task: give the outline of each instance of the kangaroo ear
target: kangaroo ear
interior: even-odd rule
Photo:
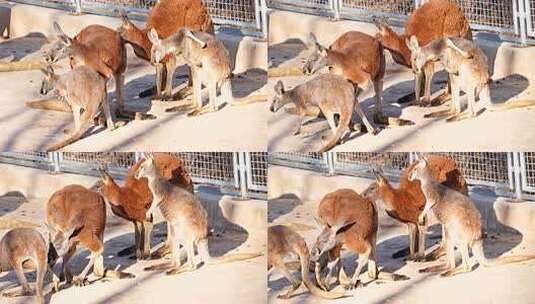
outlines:
[[[200,39],[196,36],[195,36],[193,32],[186,28],[185,27],[184,32],[185,37],[187,37],[191,39],[198,44],[200,48],[205,48],[207,45],[207,43]]]
[[[149,32],[147,34],[149,39],[153,45],[159,45],[161,41],[158,37],[158,35],[155,29],[153,28],[151,28]]]
[[[386,178],[384,176],[381,168],[380,167],[376,167],[372,169],[372,173],[373,173],[377,181],[377,182],[381,184],[385,182]]]
[[[314,220],[317,228],[319,229],[323,229],[324,225],[323,223],[318,217],[314,216]]]
[[[414,52],[418,51],[420,47],[417,39],[413,34],[410,38],[410,40],[406,40],[407,47],[412,51]]]
[[[284,86],[281,80],[279,80],[275,86],[274,88],[275,92],[279,95],[283,95],[285,91],[284,88]]]
[[[59,24],[55,21],[54,20],[53,26],[56,33],[57,37],[63,44],[70,45],[72,41],[72,38],[71,38],[64,33]]]
[[[126,26],[130,25],[130,22],[128,18],[126,10],[125,10],[121,8],[118,12],[118,16],[122,21],[123,25]]]

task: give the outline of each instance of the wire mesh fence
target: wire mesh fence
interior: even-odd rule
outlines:
[[[254,197],[264,198],[267,187],[267,153],[245,152],[181,152],[179,153],[171,153],[182,160],[186,169],[192,177],[194,183],[211,185],[220,187],[225,193],[234,194],[240,193]],[[106,166],[110,174],[120,177],[124,177],[129,169],[133,165],[143,156],[139,153],[127,152],[56,152],[52,153],[40,152],[0,152],[0,162],[43,169],[50,171],[98,176],[97,168],[102,164]],[[250,156],[244,158],[246,163],[240,163],[236,153],[246,153]],[[242,183],[246,188],[240,190],[241,184],[239,179],[246,178],[249,183]],[[239,170],[244,170],[243,175]]]
[[[150,11],[158,2],[158,0],[12,0],[15,2],[73,11],[111,16],[116,16],[119,9],[124,9],[132,13],[133,19],[145,19]],[[203,0],[209,13],[216,24],[236,27],[245,29],[244,33],[254,32],[263,33],[261,18],[265,18],[265,11],[262,9],[261,0]]]
[[[527,31],[529,36],[535,37],[533,26],[535,22],[535,0],[454,0],[460,6],[471,25],[472,29],[491,31],[501,33],[506,33],[520,40],[524,43],[528,42],[524,36],[523,32]],[[412,11],[427,1],[423,0],[343,0],[321,1],[309,1],[269,0],[268,5],[273,8],[291,10],[303,13],[309,13],[321,15],[325,15],[357,20],[370,21],[372,16],[382,16],[389,17],[394,25],[400,25],[407,20]],[[286,5],[289,1],[293,5]]]
[[[455,160],[468,183],[472,185],[491,187],[495,189],[497,193],[511,196],[515,195],[519,198],[535,199],[535,152],[518,153],[514,152],[502,152],[498,153],[482,152],[450,152],[448,153],[432,153],[449,157]],[[375,153],[345,152],[329,152],[320,156],[316,155],[309,156],[305,153],[270,153],[269,164],[292,167],[326,173],[351,175],[369,177],[373,176],[371,171],[375,166],[380,166],[386,174],[395,177],[399,177],[400,173],[414,161],[416,154],[401,152]],[[516,156],[520,159],[519,163],[512,161]],[[321,166],[316,164],[321,161]],[[431,153],[423,153],[427,155]]]

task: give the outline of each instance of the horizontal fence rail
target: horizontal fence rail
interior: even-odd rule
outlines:
[[[520,199],[535,200],[535,152],[520,153],[516,152],[491,153],[483,152],[452,152],[450,153],[423,153],[428,154],[437,154],[449,157],[456,161],[469,184],[473,186],[483,186],[493,188],[498,195],[511,196]],[[416,154],[412,153],[398,152],[372,153],[346,152],[329,152],[325,153],[269,153],[269,164],[279,165],[314,171],[332,175],[341,174],[368,177],[373,177],[372,169],[378,166],[382,168],[386,175],[399,179],[400,173],[416,159]]]
[[[243,29],[245,33],[250,33],[260,35],[264,35],[266,32],[265,26],[266,10],[265,0],[203,0],[211,17],[217,25],[233,27]],[[111,16],[116,16],[119,9],[125,9],[135,19],[146,19],[151,8],[159,2],[156,0],[10,0],[14,2],[40,6],[82,13],[87,13]]]
[[[460,6],[471,25],[472,29],[508,34],[515,40],[521,41],[523,44],[535,42],[535,0],[455,0]],[[267,3],[270,8],[294,11],[309,14],[313,14],[332,17],[336,19],[340,18],[364,21],[370,21],[373,16],[386,16],[393,25],[399,26],[406,22],[412,11],[426,2],[426,0],[296,0],[269,0]]]
[[[263,152],[180,152],[178,153],[168,153],[178,157],[183,161],[185,167],[192,177],[195,184],[205,184],[219,187],[225,193],[246,197],[265,198],[267,190],[267,153]],[[106,166],[110,174],[123,178],[131,167],[142,157],[142,153],[126,152],[53,152],[49,153],[43,152],[0,152],[0,162],[36,168],[58,173],[68,173],[98,176],[97,168],[102,164]]]

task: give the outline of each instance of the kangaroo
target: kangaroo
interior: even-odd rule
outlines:
[[[311,251],[311,260],[316,263],[322,255],[331,252],[331,256],[335,258],[334,266],[330,270],[326,278],[322,278],[318,262],[315,269],[317,282],[323,289],[328,290],[328,285],[335,269],[341,268],[340,273],[340,283],[349,289],[357,288],[360,283],[359,275],[364,266],[368,264],[368,276],[372,279],[397,280],[407,280],[406,276],[378,271],[376,249],[376,237],[378,225],[378,218],[376,208],[371,201],[350,189],[340,189],[326,195],[319,203],[316,221],[321,230]],[[343,246],[358,254],[358,264],[352,278],[348,280],[341,265],[340,252]]]
[[[123,39],[132,46],[136,56],[147,61],[151,62],[151,52],[152,44],[147,36],[150,29],[154,28],[160,38],[164,39],[174,34],[181,28],[186,27],[196,31],[201,31],[214,34],[214,28],[213,23],[207,8],[202,0],[163,0],[158,2],[150,11],[144,29],[140,29],[133,24],[128,18],[126,11],[120,9],[119,16],[122,21],[121,27],[117,30]],[[176,61],[174,56],[169,56],[160,64],[156,65],[156,97],[165,100],[172,100],[172,85],[173,75],[176,69]],[[180,90],[179,95],[185,97],[191,90],[191,70],[188,87],[184,91]],[[150,89],[141,93],[139,97],[146,97],[154,93],[154,89]]]
[[[105,80],[94,70],[87,66],[79,66],[64,74],[60,75],[56,75],[51,65],[46,68],[41,70],[45,77],[42,83],[40,92],[44,95],[48,94],[51,90],[55,90],[59,96],[65,100],[70,105],[73,114],[75,127],[74,132],[69,138],[50,147],[47,151],[53,151],[58,150],[81,139],[94,123],[94,120],[97,116],[97,112],[101,106],[106,119],[108,131],[114,130],[115,126],[113,122],[107,97],[106,86]]]
[[[136,178],[147,178],[149,188],[153,196],[153,200],[151,206],[147,212],[148,215],[158,206],[163,216],[168,223],[169,231],[170,248],[172,253],[172,268],[166,272],[169,275],[196,270],[197,266],[194,261],[196,247],[203,262],[207,264],[217,264],[250,259],[263,255],[259,253],[249,254],[239,254],[227,255],[220,257],[211,257],[208,248],[208,222],[207,213],[199,200],[194,194],[179,186],[173,185],[161,176],[156,167],[154,159],[152,155],[147,155],[147,157],[140,166],[136,174]],[[179,249],[179,245],[183,245],[186,249],[187,253],[187,265],[181,266],[181,262]],[[145,270],[153,270],[160,269],[164,264],[145,268]]]
[[[331,138],[320,150],[321,153],[327,151],[336,145],[344,136],[349,130],[353,112],[356,111],[362,120],[369,132],[375,135],[379,132],[370,122],[360,107],[357,98],[357,93],[354,86],[342,76],[330,74],[322,74],[309,81],[290,90],[286,91],[282,82],[279,80],[274,88],[275,94],[269,111],[276,112],[285,105],[291,103],[295,104],[297,112],[300,118],[299,124],[297,129],[293,135],[299,135],[309,107],[318,107],[326,118],[333,134]],[[339,119],[338,126],[335,122],[335,115],[339,115]]]
[[[488,64],[488,59],[482,50],[473,41],[460,38],[443,38],[435,40],[425,46],[421,47],[416,39],[413,35],[407,43],[411,51],[411,61],[414,68],[418,73],[428,62],[436,62],[440,61],[448,73],[451,81],[452,91],[452,103],[449,111],[440,111],[428,114],[426,117],[435,117],[448,116],[447,121],[457,121],[467,118],[476,116],[477,112],[475,108],[476,96],[480,99],[488,109],[493,111],[505,109],[518,108],[535,105],[535,101],[514,102],[505,106],[500,107],[493,104],[491,99],[490,90],[491,79]],[[468,95],[468,110],[461,115],[460,93],[461,89]]]
[[[46,221],[51,237],[52,243],[59,256],[57,263],[61,263],[63,271],[61,277],[68,284],[72,282],[77,286],[83,286],[88,284],[86,277],[92,266],[96,276],[101,277],[120,278],[134,278],[133,274],[105,269],[103,262],[104,241],[103,237],[106,219],[106,211],[104,199],[101,195],[80,185],[68,185],[53,193],[46,205]],[[68,266],[69,261],[76,252],[79,243],[88,249],[91,253],[89,262],[79,275],[73,277]]]
[[[273,267],[278,269],[288,279],[292,285],[286,293],[281,293],[277,298],[286,299],[290,298],[295,291],[299,288],[302,283],[306,286],[313,295],[329,299],[336,299],[344,296],[344,293],[327,292],[317,287],[310,282],[309,274],[310,254],[306,242],[299,234],[288,227],[280,225],[276,225],[268,228],[268,271]],[[298,280],[294,278],[288,269],[283,259],[292,254],[299,256],[301,267],[302,282]]]
[[[58,40],[45,54],[46,61],[50,63],[54,63],[65,57],[69,58],[71,68],[81,65],[85,65],[89,66],[98,72],[107,81],[113,77],[115,81],[118,107],[117,108],[117,114],[125,117],[132,118],[133,114],[125,112],[124,95],[124,88],[125,78],[124,74],[127,64],[127,55],[125,45],[121,37],[116,31],[100,25],[90,25],[81,30],[79,34],[72,38],[65,34],[58,23],[54,21],[53,26],[57,36]],[[106,40],[106,44],[101,42]]]
[[[447,257],[445,265],[434,266],[426,268],[420,270],[420,272],[431,272],[445,270],[440,276],[452,276],[461,273],[470,272],[471,268],[469,264],[469,250],[472,250],[474,256],[479,264],[486,267],[526,261],[535,259],[535,255],[503,256],[496,259],[487,259],[484,254],[481,215],[470,197],[450,188],[446,187],[435,181],[430,171],[427,159],[423,157],[418,162],[409,175],[409,181],[419,180],[426,199],[425,208],[419,216],[419,222],[422,223],[426,215],[432,210],[437,219],[444,226],[447,247],[446,254]],[[456,246],[460,250],[462,258],[462,267],[456,268],[454,251]]]
[[[32,228],[16,228],[7,232],[0,241],[0,272],[5,271],[14,270],[20,283],[22,284],[22,289],[17,291],[5,292],[1,295],[5,297],[25,296],[32,295],[32,290],[24,275],[23,265],[25,261],[30,260],[36,267],[37,278],[36,281],[36,302],[40,304],[44,304],[43,285],[47,271],[51,272],[53,276],[54,290],[58,292],[59,279],[55,274],[47,263],[47,259],[49,252],[49,244],[38,231]]]
[[[414,162],[403,171],[400,180],[399,188],[394,188],[385,176],[380,168],[376,168],[372,171],[377,180],[372,186],[375,186],[373,194],[367,196],[375,202],[381,202],[385,207],[386,213],[391,217],[403,223],[407,224],[409,240],[409,253],[408,260],[414,260],[416,261],[437,259],[445,254],[445,248],[444,240],[438,248],[425,256],[425,237],[427,233],[427,225],[418,225],[418,217],[425,205],[425,199],[418,181],[409,181],[408,178],[410,172],[418,162]],[[428,158],[430,170],[435,180],[446,186],[456,190],[466,195],[468,194],[468,189],[464,178],[455,160],[444,156],[436,155],[430,155]],[[394,253],[393,258],[397,258],[403,255],[404,250]]]
[[[385,59],[382,45],[377,38],[358,31],[350,31],[345,33],[338,38],[327,48],[321,45],[314,34],[310,33],[307,43],[307,47],[312,51],[307,59],[303,68],[303,73],[314,73],[328,66],[330,73],[343,76],[359,88],[366,88],[372,81],[375,93],[375,98],[374,119],[376,123],[384,123],[385,120],[383,110],[383,82],[385,71]]]
[[[153,227],[153,219],[152,215],[147,216],[146,212],[150,208],[152,200],[152,196],[146,179],[139,180],[135,178],[135,174],[143,161],[139,161],[129,169],[124,186],[119,186],[116,182],[105,170],[102,165],[99,169],[102,178],[102,182],[100,186],[100,192],[109,204],[113,213],[118,216],[132,222],[134,226],[135,243],[133,247],[129,247],[118,252],[118,256],[124,256],[135,252],[135,257],[139,259],[146,259],[151,257],[151,232]],[[193,184],[190,175],[185,169],[182,160],[165,153],[155,153],[154,158],[157,168],[162,176],[173,184],[178,185],[190,192],[193,193]],[[161,257],[170,251],[167,245],[162,247],[152,255],[152,257]]]
[[[198,31],[193,32],[186,28],[182,28],[177,33],[162,40],[159,39],[155,30],[151,29],[148,36],[152,44],[151,55],[151,59],[153,63],[158,64],[168,56],[171,55],[184,58],[190,68],[192,74],[193,92],[193,102],[197,108],[189,114],[195,116],[205,113],[218,111],[217,95],[217,91],[220,90],[223,102],[229,105],[242,105],[258,101],[263,101],[267,99],[265,96],[251,96],[236,101],[232,92],[231,76],[232,76],[230,55],[223,43],[212,34]],[[207,86],[209,93],[209,106],[202,110],[202,100],[201,89],[202,85]],[[174,111],[175,108],[166,109],[167,112]]]
[[[384,18],[373,18],[372,20],[379,30],[378,37],[382,45],[389,50],[395,62],[401,65],[412,69],[415,77],[415,87],[416,103],[424,106],[428,106],[432,104],[431,97],[431,85],[432,79],[435,69],[434,63],[429,63],[423,67],[423,73],[417,73],[411,65],[411,51],[407,46],[405,41],[412,36],[416,37],[420,45],[426,45],[436,39],[446,37],[459,37],[472,40],[472,35],[470,26],[461,8],[456,2],[448,0],[431,0],[424,3],[424,4],[413,11],[408,20],[403,34],[398,34],[392,30]],[[424,84],[424,98],[420,102],[422,87]]]

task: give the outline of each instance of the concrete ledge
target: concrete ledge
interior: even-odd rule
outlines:
[[[9,23],[10,37],[13,38],[24,36],[30,33],[38,32],[50,37],[54,36],[53,21],[59,22],[66,34],[72,37],[77,34],[80,30],[91,24],[99,24],[114,29],[118,28],[121,23],[118,18],[112,17],[88,14],[77,16],[73,15],[66,11],[30,5],[20,4],[15,4],[10,9],[10,19]],[[251,69],[257,68],[267,70],[267,43],[252,37],[227,34],[222,34],[218,36],[229,50],[232,58],[237,59],[234,65],[236,74]],[[0,25],[6,23],[5,19],[8,14],[0,13]],[[129,46],[129,56],[135,56]],[[142,26],[144,22],[138,22],[134,21],[137,25]]]
[[[0,169],[5,178],[0,179],[0,195],[4,195],[7,193],[19,192],[27,198],[38,198],[43,199],[43,205],[53,193],[61,188],[70,184],[79,184],[87,187],[91,187],[99,179],[95,177],[65,173],[57,174],[51,174],[47,171],[25,167],[6,164],[0,164]],[[214,228],[219,229],[234,229],[236,224],[248,231],[257,233],[266,231],[267,205],[266,201],[254,200],[236,200],[235,198],[212,191],[196,191],[208,213],[209,217],[209,221]],[[161,220],[159,213],[157,213],[157,221]],[[119,184],[123,184],[120,180]]]
[[[317,16],[285,11],[279,11],[275,10],[270,14],[269,37],[269,45],[278,44],[290,39],[299,39],[306,41],[309,32],[313,32],[317,37],[320,43],[328,45],[335,41],[337,37],[346,32],[352,30],[357,30],[374,36],[378,31],[376,27],[371,23],[346,20],[334,21],[326,17]],[[496,35],[480,32],[475,35],[475,39],[485,52],[490,62],[494,72],[493,79],[500,79],[515,74],[519,74],[531,80],[535,80],[535,71],[527,62],[533,62],[535,59],[535,47],[520,47],[515,44],[501,41]],[[387,63],[392,65],[393,61],[388,51],[386,53]]]
[[[346,176],[327,176],[311,171],[271,165],[268,172],[268,199],[273,199],[290,195],[294,195],[304,201],[319,201],[328,193],[341,188],[348,188],[360,192],[367,188],[374,180],[365,178]],[[492,233],[500,232],[504,229],[512,229],[521,233],[524,238],[524,242],[535,239],[535,202],[513,202],[507,199],[495,196],[491,191],[471,188],[470,195],[482,215],[483,225],[485,230]],[[389,225],[398,223],[384,214],[382,206],[378,206],[378,209],[381,225]],[[435,219],[431,219],[431,225],[435,223]]]

